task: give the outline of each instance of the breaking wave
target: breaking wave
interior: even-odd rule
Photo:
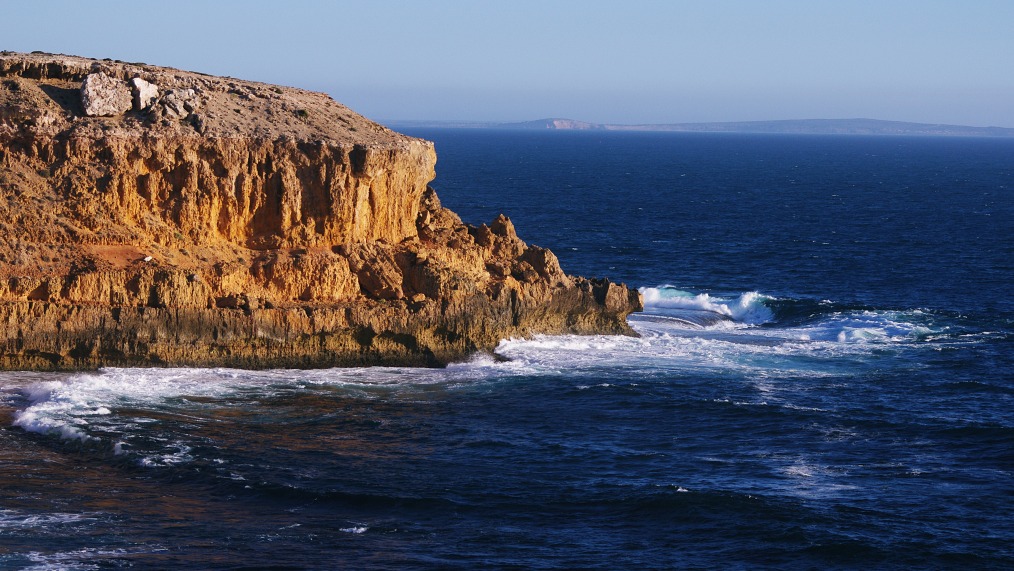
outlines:
[[[847,343],[894,343],[945,339],[960,333],[962,329],[948,317],[922,309],[902,310],[880,309],[821,300],[779,298],[756,292],[748,292],[727,296],[690,292],[667,285],[651,288],[641,288],[645,303],[645,313],[632,316],[631,321],[649,328],[732,330],[743,329],[743,333],[787,340]]]
[[[688,321],[702,320],[707,324],[712,324],[727,320],[749,324],[762,324],[774,320],[774,314],[766,304],[772,298],[757,292],[748,292],[732,297],[713,296],[707,293],[696,294],[669,286],[661,286],[656,288],[641,288],[646,311],[666,313],[672,310],[681,310],[685,312],[701,312],[697,315],[689,314]]]
[[[341,390],[360,398],[381,398],[392,391],[422,391],[434,384],[449,390],[541,375],[570,376],[591,387],[603,373],[636,370],[665,375],[705,370],[767,375],[772,371],[801,376],[821,376],[835,370],[840,356],[865,362],[886,345],[905,347],[977,342],[954,321],[926,310],[882,310],[819,301],[778,298],[754,291],[729,296],[690,292],[670,286],[643,288],[645,312],[629,316],[630,324],[640,336],[542,336],[503,340],[495,350],[496,356],[484,355],[440,369],[384,368],[249,371],[226,369],[110,369],[62,376],[55,380],[21,382],[19,403],[11,403],[13,424],[30,431],[105,449],[111,454],[133,459],[143,467],[160,467],[190,462],[194,456],[191,443],[135,437],[148,429],[153,417],[181,414],[181,410],[207,402],[234,399],[267,398],[284,392]]]

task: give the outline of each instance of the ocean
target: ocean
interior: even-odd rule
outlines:
[[[322,370],[112,369],[74,374],[0,372],[0,569],[1011,569],[1014,563],[1014,139],[405,129],[436,143],[439,159],[434,186],[447,206],[475,225],[506,212],[527,242],[553,249],[567,273],[608,277],[643,290],[647,310],[629,318],[639,337],[545,337],[503,340],[496,352],[442,369],[375,368]]]

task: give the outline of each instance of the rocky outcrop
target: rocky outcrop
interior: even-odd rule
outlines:
[[[100,72],[87,75],[81,85],[81,100],[84,113],[89,116],[114,116],[123,114],[132,108],[133,97],[129,86],[124,81],[110,77]]]
[[[130,82],[132,88],[133,104],[133,109],[139,111],[149,111],[159,98],[159,91],[157,86],[144,80],[139,77],[133,77]]]
[[[322,94],[138,64],[62,56],[2,52],[0,64],[0,368],[71,369],[115,365],[302,367],[377,364],[438,365],[495,347],[499,339],[541,333],[632,333],[624,317],[641,306],[637,292],[607,281],[568,277],[550,251],[523,243],[506,216],[479,227],[468,225],[442,206],[428,183],[434,176],[435,154],[431,143],[399,135],[356,114]]]

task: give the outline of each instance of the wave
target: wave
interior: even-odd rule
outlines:
[[[926,310],[889,310],[822,300],[779,298],[754,291],[728,296],[689,292],[670,285],[641,288],[645,303],[645,313],[631,317],[634,323],[653,323],[663,327],[724,330],[748,328],[751,334],[772,338],[801,341],[823,341],[843,343],[889,343],[938,340],[949,336],[953,326],[938,322],[947,320]]]
[[[11,409],[5,420],[25,431],[58,438],[102,454],[121,457],[142,467],[157,468],[189,463],[198,458],[193,443],[176,439],[171,430],[160,432],[162,424],[198,424],[207,420],[205,411],[245,402],[265,401],[282,394],[331,393],[338,389],[352,398],[369,400],[388,397],[398,391],[426,392],[429,385],[441,384],[451,389],[500,378],[531,374],[534,370],[523,362],[500,362],[491,355],[477,355],[474,359],[439,369],[384,367],[306,370],[260,370],[177,368],[107,368],[92,372],[54,375],[55,380],[38,381],[38,376],[6,372],[0,379],[0,404]]]
[[[47,529],[59,526],[71,527],[82,523],[87,524],[96,518],[90,514],[54,512],[56,513],[39,513],[26,514],[10,509],[1,509],[0,514],[0,530],[7,531],[14,529],[31,529],[36,528]]]
[[[214,370],[174,369],[103,369],[95,373],[83,373],[71,375],[63,379],[36,383],[25,387],[22,391],[29,405],[13,414],[13,424],[31,432],[46,434],[57,434],[65,439],[86,442],[99,440],[88,433],[88,427],[103,417],[111,414],[113,408],[126,403],[153,403],[180,396],[211,396],[221,391],[221,383],[206,382],[209,376],[215,376]]]
[[[683,310],[688,322],[704,325],[711,325],[728,320],[749,324],[762,324],[774,320],[774,314],[766,304],[773,299],[758,292],[747,292],[731,298],[713,296],[707,293],[696,294],[669,286],[661,286],[656,288],[640,288],[644,300],[645,310],[651,312],[664,312],[668,310]],[[701,312],[698,314],[686,314],[686,312]]]
[[[137,438],[166,417],[188,423],[187,414],[200,414],[201,407],[266,398],[288,391],[340,391],[354,399],[382,399],[402,391],[406,399],[434,384],[453,390],[539,376],[558,376],[573,379],[573,386],[603,386],[605,390],[631,390],[632,384],[602,383],[603,374],[634,371],[645,382],[694,371],[737,372],[762,380],[773,374],[818,377],[841,373],[844,356],[851,371],[871,362],[885,345],[904,351],[980,341],[953,319],[925,310],[887,310],[816,300],[780,298],[758,292],[747,292],[728,296],[689,292],[669,285],[643,289],[646,312],[630,316],[630,323],[639,336],[544,336],[503,340],[495,350],[496,357],[485,355],[441,369],[384,368],[249,371],[226,369],[111,369],[52,377],[41,381],[38,376],[24,376],[15,399],[9,385],[0,393],[12,424],[30,432],[55,435],[66,441],[76,441],[149,468],[191,463],[196,453],[188,442]]]

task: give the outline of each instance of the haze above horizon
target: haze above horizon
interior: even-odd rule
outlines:
[[[366,2],[292,0],[282,3],[251,0],[179,1],[162,7],[140,10],[136,4],[110,1],[39,0],[4,3],[7,26],[0,49],[29,52],[34,50],[147,63],[322,91],[370,118],[381,120],[526,121],[544,117],[568,117],[596,123],[632,124],[866,117],[875,119],[975,126],[1014,127],[1014,74],[1010,73],[1009,54],[1014,53],[1014,1],[917,0],[832,2],[791,0],[633,1],[622,4],[597,0],[541,2],[482,3],[453,0]]]

